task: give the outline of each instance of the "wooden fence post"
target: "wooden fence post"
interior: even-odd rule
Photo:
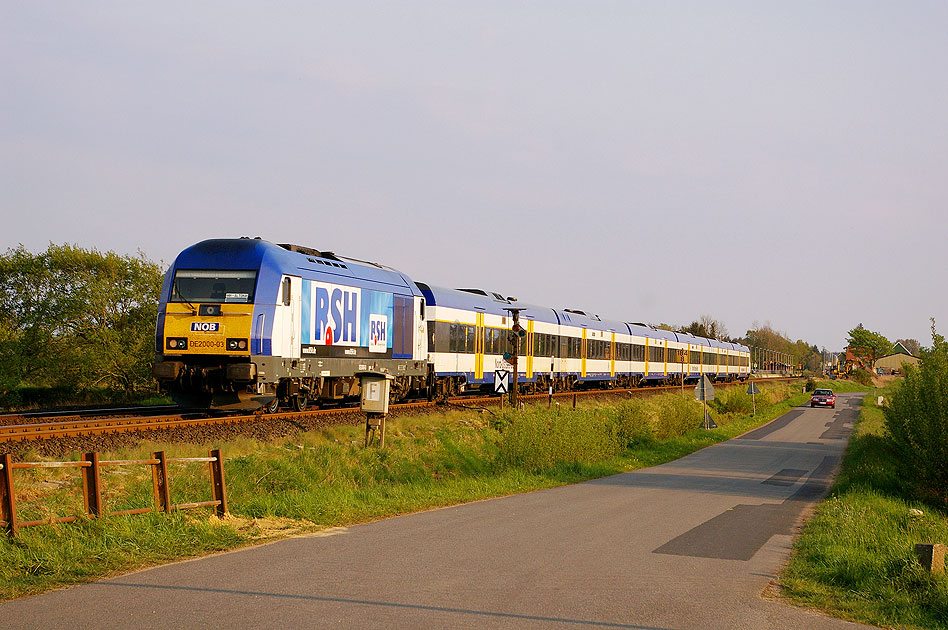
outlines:
[[[101,475],[99,465],[99,456],[98,452],[90,452],[84,454],[84,461],[90,462],[90,466],[82,469],[83,493],[86,512],[90,517],[98,517],[102,515]]]
[[[11,536],[16,536],[18,529],[18,524],[16,512],[16,506],[15,493],[13,479],[12,454],[4,454],[0,460],[3,466],[0,470],[0,517],[7,523],[6,528]]]
[[[164,451],[152,453],[153,459],[157,459],[158,463],[153,465],[153,485],[155,496],[156,507],[161,510],[167,513],[171,512],[170,490],[168,477],[166,456]]]
[[[214,462],[210,462],[210,467],[213,495],[213,499],[220,502],[215,508],[217,516],[222,517],[228,512],[224,474],[222,453],[220,449],[214,449],[209,452],[210,457],[216,458]]]

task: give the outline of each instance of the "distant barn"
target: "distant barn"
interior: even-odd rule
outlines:
[[[874,369],[877,373],[888,374],[897,373],[902,371],[902,365],[907,363],[913,365],[917,365],[920,359],[914,356],[900,343],[896,343],[893,353],[880,358],[873,364]]]

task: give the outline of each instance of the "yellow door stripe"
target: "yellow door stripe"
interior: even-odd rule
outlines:
[[[648,346],[649,339],[647,336],[645,339],[645,376],[649,376],[649,344]]]
[[[527,320],[527,330],[528,334],[526,338],[526,344],[527,366],[526,377],[529,379],[533,377],[533,365],[534,359],[533,355],[534,339],[534,320]]]
[[[587,367],[586,363],[587,349],[587,329],[583,328],[582,331],[581,354],[582,359],[581,362],[581,373],[582,377],[587,377]]]
[[[482,379],[484,372],[484,313],[476,313],[475,350],[475,379]]]

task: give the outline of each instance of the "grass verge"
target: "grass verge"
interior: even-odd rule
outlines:
[[[208,448],[223,448],[231,516],[224,519],[209,517],[206,511],[107,518],[25,528],[12,540],[0,534],[0,598],[8,599],[180,559],[188,558],[333,526],[341,526],[458,503],[567,484],[663,463],[732,437],[774,419],[809,398],[795,385],[769,383],[757,397],[757,415],[746,414],[742,387],[721,391],[711,407],[718,429],[701,430],[702,408],[689,396],[674,394],[610,403],[585,403],[577,409],[530,407],[519,413],[467,410],[392,419],[388,425],[386,450],[362,449],[362,427],[337,426],[264,443],[245,438],[222,444],[147,444],[101,455],[105,459],[140,459],[159,449],[174,457],[206,456]],[[17,470],[16,483],[20,519],[35,520],[82,513],[81,482],[74,469]],[[151,505],[151,478],[148,466],[104,468],[104,500],[107,511],[137,508]],[[173,503],[197,502],[211,498],[206,466],[180,464],[169,470]]]
[[[781,579],[784,595],[796,604],[818,608],[848,619],[880,626],[916,629],[948,628],[948,577],[928,575],[915,558],[914,544],[924,542],[948,542],[948,513],[913,499],[899,472],[899,464],[885,441],[883,414],[874,397],[866,396],[837,480],[830,494],[801,532]],[[912,509],[921,510],[921,515],[913,515]]]

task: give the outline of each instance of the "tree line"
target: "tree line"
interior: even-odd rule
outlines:
[[[22,246],[7,251],[0,259],[0,405],[8,407],[37,401],[28,400],[32,389],[44,390],[42,396],[72,400],[94,390],[109,392],[128,400],[155,388],[150,371],[154,355],[154,330],[163,269],[140,253],[136,256],[126,256],[68,245],[50,245],[46,251],[32,254]]]
[[[687,333],[724,342],[738,343],[753,348],[763,348],[788,355],[792,358],[793,364],[808,372],[816,372],[821,370],[826,349],[822,349],[801,339],[794,341],[784,333],[775,330],[769,322],[763,325],[756,321],[743,336],[730,336],[726,326],[720,321],[708,315],[703,316],[687,325],[673,326],[663,323],[655,326],[670,331]]]
[[[150,368],[154,353],[154,329],[163,271],[162,266],[146,258],[142,252],[132,257],[69,245],[50,245],[45,252],[31,253],[21,245],[0,256],[0,406],[10,407],[28,401],[23,399],[31,389],[58,391],[67,398],[97,390],[111,392],[127,400],[155,390]],[[730,337],[725,324],[705,314],[688,325],[674,327],[663,323],[656,327],[787,353],[804,371],[819,371],[825,350],[801,340],[794,341],[768,324],[756,324],[741,337]],[[883,336],[863,328],[861,324],[850,331],[849,348],[870,362],[892,351],[892,344]],[[920,349],[917,340],[898,340],[916,355]]]

